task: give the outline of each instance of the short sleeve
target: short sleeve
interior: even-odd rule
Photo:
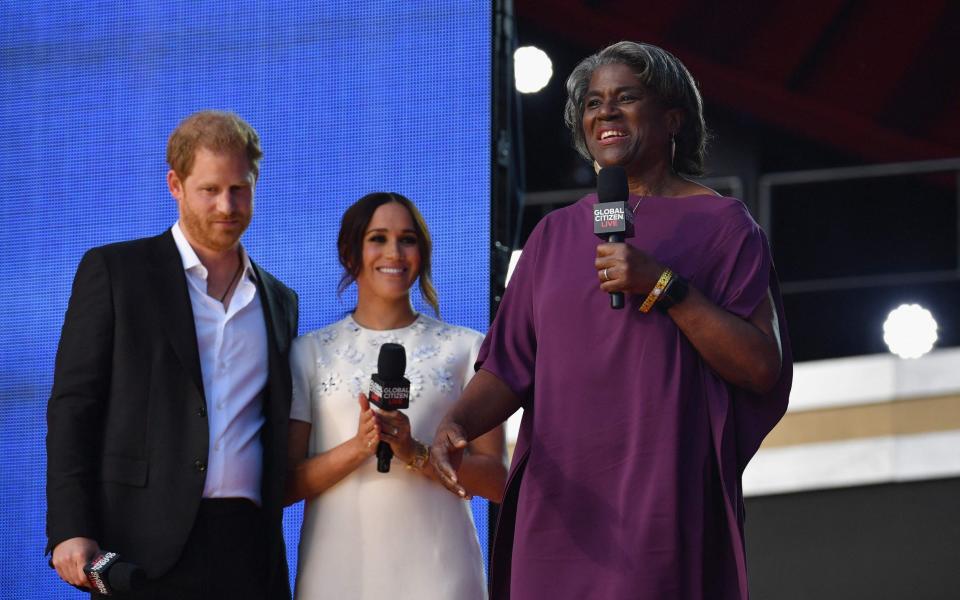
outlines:
[[[782,358],[780,376],[772,389],[762,394],[756,394],[731,386],[732,407],[734,411],[738,468],[741,473],[749,460],[756,452],[765,436],[770,432],[786,411],[792,380],[792,355],[783,307],[768,241],[763,231],[744,209],[739,209],[722,229],[709,261],[705,263],[695,278],[699,289],[724,309],[745,319],[749,317],[769,294],[772,298],[777,318]]]
[[[311,396],[316,377],[316,364],[311,336],[302,336],[294,339],[290,354],[290,360],[292,383],[292,393],[290,418],[296,420],[312,423]]]
[[[530,235],[486,337],[479,351],[477,366],[486,370],[501,380],[526,404],[532,396],[537,348],[537,341],[534,306],[535,300],[535,283],[534,278],[541,241],[545,227],[545,220],[542,220]]]
[[[749,317],[766,297],[769,288],[772,262],[768,242],[761,228],[743,211],[742,217],[721,231],[720,238],[708,254],[709,260],[701,266],[694,280],[699,289],[724,309],[743,318]]]

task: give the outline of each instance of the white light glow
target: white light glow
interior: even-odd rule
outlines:
[[[511,252],[511,256],[509,262],[504,286],[508,285],[521,254],[522,250],[515,250]]]
[[[514,54],[515,87],[519,92],[528,94],[537,92],[544,88],[550,80],[553,73],[552,62],[545,52],[533,46],[524,46],[517,49]]]
[[[929,352],[937,339],[937,331],[938,325],[930,311],[917,304],[904,304],[891,311],[883,325],[884,335],[884,340],[891,352],[903,358],[917,358]]]

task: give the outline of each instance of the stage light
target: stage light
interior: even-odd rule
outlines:
[[[546,86],[553,73],[552,62],[546,53],[540,49],[533,46],[525,46],[517,49],[514,53],[515,86],[518,91],[526,94],[538,92]]]
[[[903,358],[917,358],[929,352],[937,338],[937,331],[938,325],[930,311],[917,304],[903,304],[890,312],[883,326],[884,334],[883,338],[891,352]]]

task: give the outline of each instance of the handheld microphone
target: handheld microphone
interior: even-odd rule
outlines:
[[[594,233],[602,239],[610,243],[622,243],[628,237],[633,237],[634,233],[633,213],[628,204],[629,191],[627,177],[625,169],[619,166],[609,166],[601,169],[598,174],[597,185],[597,192],[599,203],[593,205],[594,225]],[[622,309],[625,304],[623,292],[610,292],[611,308],[616,309]]]
[[[131,563],[123,562],[119,560],[120,555],[114,552],[104,552],[94,557],[83,569],[91,588],[101,595],[111,595],[115,592],[129,592],[138,590],[144,584],[146,577],[142,568]]]
[[[410,383],[404,376],[406,361],[405,349],[402,345],[394,343],[385,343],[381,346],[378,358],[378,372],[371,377],[368,400],[382,410],[390,411],[409,408],[409,399]],[[388,442],[380,441],[377,450],[377,471],[383,473],[389,472],[393,453]]]

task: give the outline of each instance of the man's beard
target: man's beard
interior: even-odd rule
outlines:
[[[185,215],[184,224],[185,228],[198,244],[215,251],[225,251],[234,248],[249,225],[250,220],[240,215],[213,215],[204,219],[191,214],[189,216]],[[214,222],[222,220],[240,220],[240,227],[232,231],[223,231]]]

